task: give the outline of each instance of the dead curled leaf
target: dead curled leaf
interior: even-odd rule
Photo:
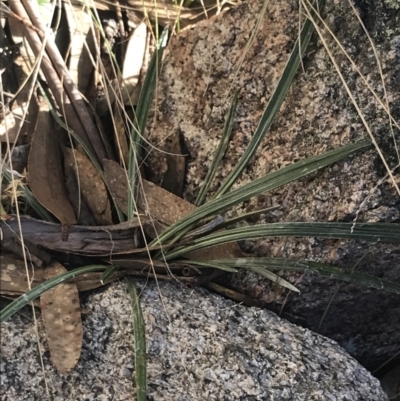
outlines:
[[[41,295],[41,303],[42,315],[44,323],[52,362],[56,369],[61,373],[66,373],[72,370],[76,365],[81,354],[83,334],[78,290],[76,284],[68,282],[59,285]],[[44,278],[49,279],[60,275],[67,271],[62,265],[57,262],[53,262],[44,270]]]
[[[95,220],[98,225],[108,225],[112,224],[111,209],[106,187],[100,174],[89,158],[77,150],[68,148],[64,148],[64,164],[70,168],[72,168],[77,176],[82,196],[90,209]]]

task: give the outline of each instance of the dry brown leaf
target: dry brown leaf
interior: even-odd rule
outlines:
[[[138,271],[145,274],[149,273],[153,273],[162,275],[172,273],[181,273],[185,266],[180,265],[176,265],[168,262],[155,260],[139,259],[134,256],[119,256],[112,259],[113,264],[119,267],[126,268],[130,272]]]
[[[0,261],[0,294],[8,294],[19,295],[26,292],[30,289],[29,287],[25,264],[22,260],[16,259],[14,257],[2,254]],[[28,269],[31,277],[29,279],[32,288],[43,282],[43,269],[36,267],[33,270],[30,266]]]
[[[77,224],[85,226],[95,226],[96,223],[88,206],[85,201],[82,197],[80,193],[76,175],[75,173],[76,169],[75,166],[71,166],[65,162],[64,164],[65,184],[69,197],[71,203],[77,217]]]
[[[127,174],[125,170],[116,162],[111,160],[104,160],[103,164],[104,168],[104,175],[107,186],[109,189],[114,200],[117,205],[125,215],[128,215],[128,209],[127,192],[128,188],[127,179]]]
[[[66,373],[72,370],[76,365],[79,359],[81,353],[83,334],[78,290],[76,284],[72,283],[62,283],[41,295],[41,302],[42,314],[46,332],[52,362],[56,369],[61,373]],[[44,277],[46,280],[60,275],[68,271],[62,265],[57,262],[53,262],[45,268]]]
[[[142,179],[143,191],[137,198],[138,207],[147,215],[151,215],[156,220],[160,221],[165,227],[174,223],[197,208],[195,206],[181,198],[172,194],[150,182]],[[104,174],[107,185],[115,198],[117,204],[123,212],[127,212],[127,194],[128,188],[126,172],[119,164],[111,160],[104,160]]]
[[[142,189],[137,198],[137,205],[145,214],[150,216],[161,224],[153,224],[156,230],[159,234],[168,226],[174,223],[196,209],[196,206],[156,185],[143,179],[141,179]],[[105,179],[110,190],[115,198],[118,205],[124,210],[121,206],[126,205],[125,210],[127,207],[127,191],[128,185],[125,170],[115,162],[110,160],[104,160],[104,169]],[[207,248],[207,253],[202,250],[193,252],[187,255],[188,257],[199,260],[208,260],[225,258],[240,257],[244,255],[236,242],[232,242],[214,247]],[[150,226],[145,226],[146,233],[154,238],[154,232],[149,231]]]
[[[146,180],[142,180],[143,191],[140,191],[137,198],[137,203],[140,209],[142,209],[146,214],[150,214],[153,218],[160,221],[166,225],[170,225],[181,219],[196,209],[196,206],[160,187]]]
[[[0,262],[0,294],[7,296],[19,296],[26,292],[30,289],[28,283],[28,279],[26,275],[26,270],[24,262],[22,260],[16,259],[11,255],[1,255]],[[103,272],[92,272],[83,274],[70,281],[71,283],[75,283],[79,292],[95,289],[126,275],[126,271],[119,270],[102,284],[101,279]],[[30,268],[28,270],[31,275],[30,279],[31,289],[44,282],[44,269],[42,268],[35,267],[34,270]],[[136,264],[137,270],[141,270],[145,266],[144,262]],[[131,262],[130,269],[133,267]],[[146,262],[148,266],[150,262]]]
[[[64,148],[64,165],[66,166],[72,167],[79,178],[78,182],[81,190],[82,196],[90,209],[95,220],[98,225],[108,225],[112,224],[111,209],[106,187],[98,171],[89,159],[82,153],[76,150],[68,148]]]
[[[28,169],[29,185],[36,199],[48,210],[58,218],[62,225],[71,225],[76,223],[76,218],[65,187],[59,148],[60,145],[59,136],[55,135],[53,122],[51,118],[47,104],[42,100],[40,106],[39,114],[29,156]]]

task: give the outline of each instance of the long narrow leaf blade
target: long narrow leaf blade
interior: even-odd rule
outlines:
[[[291,260],[280,258],[271,258],[265,257],[255,258],[251,257],[249,258],[238,258],[214,260],[210,262],[214,263],[234,267],[244,266],[246,264],[262,269],[266,269],[304,272],[313,273],[322,276],[347,282],[383,290],[400,294],[400,285],[395,283],[365,274],[360,272],[348,271],[346,269],[337,267],[329,264],[309,261],[295,260]]]
[[[217,198],[226,193],[232,186],[240,176],[255,153],[265,136],[280,108],[292,82],[308,45],[314,29],[313,23],[308,19],[304,23],[299,39],[297,40],[283,72],[279,82],[274,91],[270,99],[258,126],[251,141],[242,157],[218,191],[215,196]],[[326,0],[320,0],[317,4],[315,8],[321,10]],[[315,17],[314,11],[312,16]]]
[[[166,243],[166,241],[171,239],[183,232],[189,227],[212,215],[217,215],[235,205],[248,200],[252,197],[277,188],[298,179],[338,161],[348,156],[354,152],[368,147],[372,144],[363,140],[357,143],[345,146],[327,152],[321,155],[314,156],[300,161],[268,174],[216,199],[214,199],[201,206],[185,217],[172,225],[159,236],[151,245]]]
[[[136,379],[137,401],[146,401],[146,386],[147,388],[146,379],[146,348],[145,325],[138,294],[136,288],[132,279],[128,277],[126,278],[130,295],[132,300],[133,320],[134,337],[135,347],[135,373]]]
[[[211,261],[206,261],[186,260],[187,259],[180,261],[176,261],[175,264],[180,265],[178,264],[187,265],[192,265],[198,267],[199,269],[204,268],[214,268],[220,270],[226,271],[232,273],[237,273],[238,271],[236,268],[218,263],[214,263]]]
[[[198,195],[195,202],[195,206],[199,206],[204,203],[205,197],[213,179],[223,157],[226,151],[232,131],[233,124],[237,106],[238,98],[238,92],[235,92],[229,112],[227,116],[223,133],[218,147],[215,153],[211,167],[208,171]]]
[[[140,155],[142,147],[142,140],[149,112],[152,102],[154,92],[158,78],[162,60],[163,52],[167,44],[169,31],[166,27],[162,34],[158,45],[150,62],[140,95],[136,111],[136,117],[134,126],[131,132],[131,141],[129,149],[129,160],[128,175],[130,184],[128,190],[128,219],[132,218],[135,212],[134,203],[134,190],[137,177],[139,155]]]
[[[242,227],[224,231],[220,231],[192,241],[192,245],[183,246],[166,254],[167,260],[195,250],[230,242],[267,237],[279,237],[286,236],[330,238],[353,239],[364,240],[374,242],[383,242],[400,243],[400,224],[370,223],[359,223],[355,225],[352,223],[338,223],[293,222],[289,223],[282,223],[262,224],[254,226]]]
[[[118,269],[118,267],[114,265],[110,265],[107,269],[108,270],[105,270],[100,279],[101,284],[104,285],[104,284]]]
[[[78,268],[61,275],[53,278],[37,286],[31,290],[26,293],[22,295],[3,309],[0,313],[0,323],[2,323],[29,303],[39,297],[40,295],[61,283],[62,283],[82,274],[97,271],[105,271],[110,265],[91,265],[84,267]]]
[[[233,273],[237,273],[238,272],[237,268],[244,268],[255,272],[284,287],[296,292],[300,292],[297,288],[287,281],[280,277],[276,274],[264,268],[264,266],[260,267],[254,263],[251,263],[251,259],[257,259],[255,258],[231,258],[233,259],[214,260],[208,261],[204,261],[184,260],[182,263],[198,266],[200,268],[213,268]],[[249,260],[249,263],[246,262]]]
[[[167,44],[169,33],[168,28],[165,28],[162,33],[156,50],[150,62],[148,70],[143,85],[138,102],[136,111],[137,127],[140,134],[142,134],[146,125],[150,108],[151,106],[160,68],[164,50]]]
[[[267,208],[253,211],[248,213],[243,214],[230,219],[224,220],[224,223],[219,226],[221,228],[226,228],[230,226],[233,226],[242,221],[250,221],[250,219],[255,219],[253,218],[260,216],[261,214],[265,214],[280,208],[277,206],[274,206]]]
[[[287,281],[285,280],[281,277],[265,268],[261,268],[261,267],[254,265],[248,264],[243,266],[243,267],[253,271],[254,272],[264,277],[281,286],[298,293],[300,292],[297,288]]]

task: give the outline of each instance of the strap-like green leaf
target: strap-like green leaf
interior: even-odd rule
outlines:
[[[227,116],[223,133],[218,147],[215,153],[211,167],[208,171],[195,202],[195,206],[199,206],[204,203],[204,200],[207,193],[210,185],[213,179],[223,157],[226,151],[227,146],[231,135],[234,121],[234,117],[236,112],[238,97],[238,92],[235,92],[229,112]]]
[[[237,273],[238,271],[236,268],[219,263],[216,263],[207,261],[185,260],[180,260],[182,261],[178,261],[174,262],[174,264],[179,265],[192,265],[198,267],[199,269],[204,268],[212,268],[225,271],[232,273]]]
[[[192,245],[186,245],[167,253],[166,258],[171,259],[189,252],[200,249],[221,244],[237,241],[267,237],[295,236],[300,237],[309,237],[332,238],[355,239],[376,242],[387,242],[400,243],[400,224],[372,223],[333,223],[297,222],[291,222],[289,223],[284,223],[262,224],[254,226],[242,227],[216,232],[192,241]]]
[[[108,270],[105,270],[100,279],[100,282],[104,285],[105,282],[118,270],[118,266],[112,265],[111,265],[106,269]]]
[[[129,159],[128,176],[130,184],[128,190],[128,219],[131,219],[135,213],[134,200],[134,195],[136,186],[137,173],[139,156],[142,152],[142,140],[150,109],[160,70],[163,52],[167,44],[169,31],[165,28],[161,36],[157,47],[149,64],[149,66],[141,91],[137,106],[135,122],[131,132],[131,141],[129,149]]]
[[[361,141],[357,143],[341,147],[316,156],[305,159],[268,174],[222,196],[220,198],[214,199],[201,206],[171,226],[160,235],[151,245],[166,243],[177,236],[202,220],[210,216],[219,214],[233,206],[248,200],[253,197],[277,188],[298,179],[338,161],[348,156],[354,152],[370,146],[370,142]]]
[[[308,19],[304,23],[299,39],[297,40],[277,86],[269,101],[267,106],[256,130],[245,152],[235,167],[231,172],[226,180],[215,195],[216,199],[226,193],[238,179],[248,164],[250,160],[254,155],[265,136],[280,108],[298,69],[307,47],[314,29],[313,23]],[[324,7],[325,0],[320,0],[314,4],[316,9],[320,10]],[[315,16],[314,11],[311,15]]]
[[[105,271],[110,265],[91,265],[89,266],[83,267],[72,270],[66,273],[48,280],[22,295],[7,306],[0,312],[0,323],[5,321],[15,313],[32,301],[37,298],[45,292],[56,286],[77,276],[86,273],[97,271]]]
[[[211,263],[222,264],[233,267],[251,266],[263,269],[293,271],[313,273],[322,276],[356,284],[379,289],[400,294],[400,285],[389,281],[380,279],[363,273],[341,268],[328,264],[309,261],[291,260],[280,258],[254,257],[248,258],[238,258],[214,260]]]

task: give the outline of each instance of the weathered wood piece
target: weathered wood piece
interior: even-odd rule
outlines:
[[[25,216],[20,216],[23,239],[36,246],[55,251],[73,253],[90,256],[109,256],[119,254],[124,254],[138,252],[137,232],[140,222],[136,219],[116,225],[95,227],[89,226],[70,226],[68,241],[63,241],[62,236],[62,226],[58,224],[41,221]],[[19,227],[18,220],[15,218],[6,222],[2,221],[0,226],[3,233],[3,241],[15,240],[18,244],[21,233]],[[145,217],[140,220],[146,222]]]

